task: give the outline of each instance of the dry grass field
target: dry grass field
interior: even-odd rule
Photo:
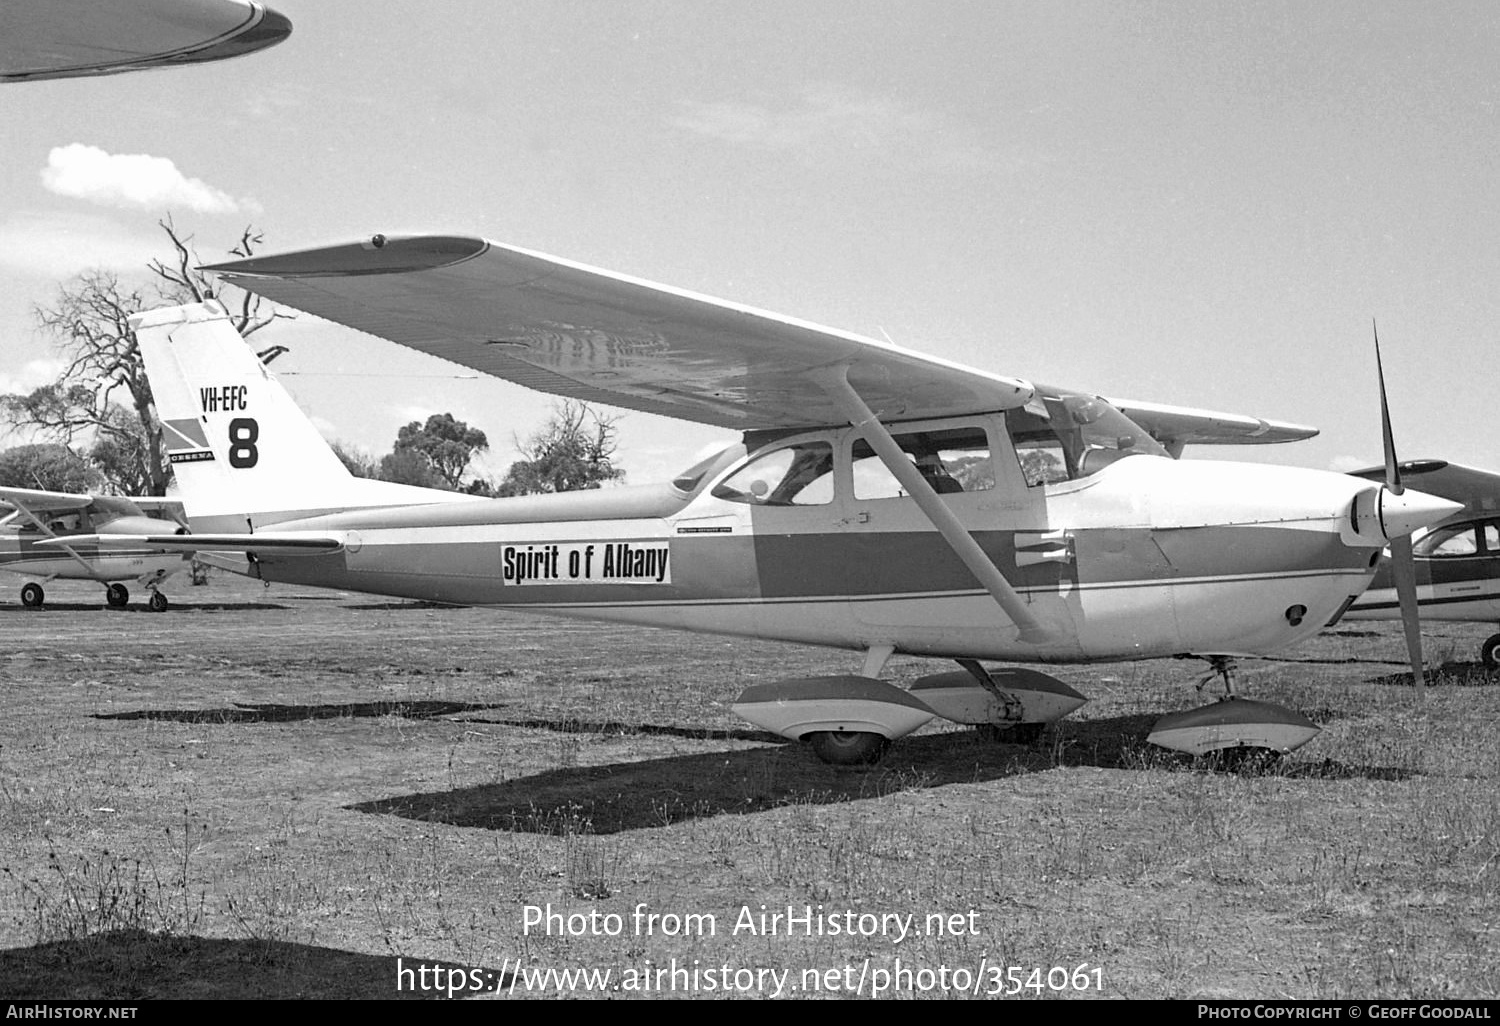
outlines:
[[[1500,688],[1471,662],[1485,625],[1428,625],[1429,664],[1444,666],[1419,716],[1395,627],[1350,622],[1282,660],[1243,662],[1242,691],[1301,710],[1324,728],[1314,743],[1269,769],[1226,771],[1152,749],[1144,740],[1156,713],[1193,706],[1199,665],[1171,660],[1057,670],[1093,701],[1030,748],[983,740],[973,731],[931,726],[904,741],[873,771],[838,770],[735,719],[728,707],[746,685],[785,676],[858,670],[850,654],[260,585],[220,575],[201,588],[176,579],[169,613],[104,610],[100,588],[53,582],[46,611],[22,610],[10,582],[0,582],[0,997],[138,998],[435,997],[481,987],[516,996],[846,996],[947,997],[1500,997]],[[945,665],[898,659],[893,672],[908,679]]]

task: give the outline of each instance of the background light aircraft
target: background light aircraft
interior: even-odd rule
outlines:
[[[1500,623],[1500,474],[1438,460],[1419,460],[1399,464],[1402,476],[1425,492],[1462,503],[1463,508],[1448,518],[1412,535],[1417,604],[1424,619]],[[1369,588],[1351,607],[1347,615],[1354,619],[1399,619],[1401,615],[1390,563],[1383,562]],[[1487,669],[1500,669],[1500,634],[1491,635],[1481,646],[1480,656]],[[1378,481],[1385,472],[1382,467],[1353,472],[1355,476]]]
[[[257,51],[283,41],[291,32],[290,20],[261,4],[235,0],[8,0],[0,6],[0,81],[11,82],[111,74],[160,67],[216,61]]]
[[[978,660],[1060,663],[1196,654],[1209,659],[1229,690],[1230,656],[1277,652],[1333,622],[1368,584],[1385,543],[1453,512],[1453,503],[1332,473],[1252,464],[1173,460],[1144,424],[1173,441],[1265,441],[1306,436],[1307,429],[1178,408],[1135,404],[1138,423],[1098,396],[983,372],[854,335],[479,239],[375,237],[360,243],[210,267],[231,282],[282,303],[549,393],[743,430],[743,440],[664,484],[521,498],[389,506],[349,475],[213,303],[154,311],[134,320],[161,416],[180,436],[170,446],[193,535],[148,539],[153,544],[239,551],[244,569],[270,580],[838,647],[864,653],[860,673],[760,684],[741,695],[735,711],[758,725],[810,742],[825,761],[866,762],[934,715],[1001,728],[1034,728],[1078,706],[1084,696],[1037,671],[990,672]],[[1254,744],[1289,750],[1317,732],[1305,719],[1259,702],[1210,705],[1205,720],[1174,720],[1159,739],[1192,750]],[[878,678],[893,653],[956,659],[963,671],[927,676],[907,692]]]
[[[177,525],[146,515],[151,510],[179,519],[183,517],[181,503],[173,499],[119,497],[0,487],[0,566],[0,570],[40,578],[43,583],[29,582],[22,587],[20,595],[23,606],[40,607],[46,599],[42,584],[57,578],[91,580],[106,584],[106,602],[113,607],[125,607],[130,595],[122,581],[134,581],[150,590],[149,608],[159,612],[168,608],[168,600],[158,587],[167,577],[186,566],[192,554],[128,544],[102,549],[89,538],[101,531],[123,537],[161,534]],[[53,544],[38,547],[43,540]]]

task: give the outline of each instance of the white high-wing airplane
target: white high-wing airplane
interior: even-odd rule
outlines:
[[[1423,619],[1500,623],[1500,474],[1441,460],[1418,460],[1399,464],[1400,475],[1426,492],[1463,504],[1456,514],[1412,535],[1417,605]],[[1383,561],[1369,588],[1351,607],[1347,614],[1350,619],[1401,619],[1391,564]],[[1500,632],[1487,638],[1480,648],[1480,659],[1487,669],[1500,669]],[[1384,473],[1382,467],[1353,472],[1358,477],[1379,481]]]
[[[261,4],[238,0],[5,0],[0,5],[0,83],[101,75],[220,60],[254,52],[280,42],[292,32],[290,20]]]
[[[158,587],[167,577],[186,566],[192,555],[136,545],[103,549],[86,538],[103,532],[122,537],[162,534],[168,523],[147,515],[148,511],[162,511],[175,519],[183,517],[181,504],[173,499],[123,497],[0,487],[0,570],[42,579],[23,585],[20,595],[23,606],[40,607],[45,599],[43,584],[55,578],[91,580],[106,584],[106,602],[113,607],[125,607],[130,595],[122,581],[133,580],[150,591],[149,608],[159,612],[168,608],[168,600]],[[39,548],[37,543],[46,540],[54,544]]]
[[[1270,441],[1306,437],[1310,429],[1221,414],[1127,402],[1135,420],[1101,397],[976,370],[868,339],[476,238],[375,236],[366,242],[210,267],[228,281],[279,302],[546,392],[743,431],[743,440],[660,485],[479,501],[365,495],[372,484],[351,479],[278,383],[235,333],[216,303],[152,311],[134,320],[193,534],[148,540],[182,548],[237,550],[242,569],[269,580],[838,647],[864,653],[860,673],[752,686],[734,708],[753,723],[812,743],[828,762],[865,762],[936,714],[960,722],[1032,729],[1077,707],[1084,696],[1039,672],[986,670],[978,660],[1064,663],[1196,654],[1209,659],[1229,690],[1229,657],[1280,651],[1335,621],[1370,581],[1386,541],[1451,513],[1455,504],[1337,474],[1273,466],[1170,459],[1184,443]],[[1318,729],[1297,714],[1241,699],[1160,725],[1153,738],[1192,751],[1256,744],[1288,750]],[[908,692],[878,679],[894,652],[953,659],[964,669],[923,678]]]

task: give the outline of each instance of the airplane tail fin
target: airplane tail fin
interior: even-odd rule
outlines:
[[[143,355],[163,430],[163,439],[193,531],[241,531],[344,509],[459,501],[469,496],[353,477],[286,390],[236,331],[221,304],[212,301],[139,313],[130,319]]]

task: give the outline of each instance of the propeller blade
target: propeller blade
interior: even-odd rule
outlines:
[[[1392,428],[1389,413],[1386,389],[1378,340],[1378,330],[1372,320],[1381,412],[1382,432],[1386,485],[1395,495],[1400,495],[1404,489],[1400,480],[1399,465],[1395,450]]]
[[[1425,679],[1415,572],[1410,534],[1402,534],[1391,539],[1392,575],[1398,597],[1408,654],[1419,704],[1425,704]],[[1372,319],[1380,401],[1386,487],[1393,496],[1402,496],[1404,489],[1400,477],[1399,464],[1395,448],[1378,339],[1378,329]]]
[[[1419,615],[1416,591],[1416,578],[1412,552],[1412,544],[1409,536],[1400,536],[1391,540],[1392,573],[1402,617],[1406,643],[1419,703],[1425,703],[1425,679]]]

